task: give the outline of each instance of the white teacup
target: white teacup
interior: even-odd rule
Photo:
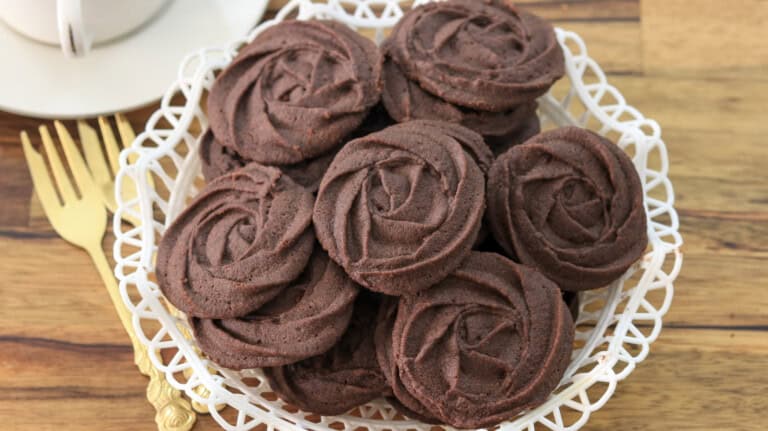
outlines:
[[[43,43],[60,46],[65,55],[75,57],[86,55],[93,44],[108,42],[134,31],[153,17],[168,0],[0,0],[0,19],[16,31],[32,39]]]

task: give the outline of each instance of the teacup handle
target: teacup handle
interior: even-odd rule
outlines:
[[[92,40],[85,27],[82,8],[82,0],[57,0],[57,17],[60,45],[64,53],[68,57],[81,57],[87,54],[90,49]]]

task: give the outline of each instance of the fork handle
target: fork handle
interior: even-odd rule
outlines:
[[[142,374],[149,376],[150,381],[147,387],[147,398],[156,410],[155,421],[160,431],[189,431],[196,421],[196,415],[189,402],[182,397],[181,392],[174,388],[165,378],[151,363],[147,347],[138,340],[133,329],[131,314],[123,301],[112,269],[99,243],[87,249],[104,283],[123,326],[128,334],[134,349],[134,361]]]
[[[87,251],[91,257],[96,267],[109,294],[120,320],[128,334],[133,344],[137,341],[132,326],[131,315],[123,302],[119,292],[119,288],[111,267],[100,245],[96,247],[89,247]]]

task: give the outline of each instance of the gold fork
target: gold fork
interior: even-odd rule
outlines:
[[[40,126],[39,131],[52,173],[51,178],[42,155],[33,149],[27,132],[21,132],[22,144],[35,189],[48,219],[56,232],[67,241],[84,249],[91,257],[105,285],[120,319],[132,342],[136,362],[141,372],[151,378],[146,394],[156,410],[155,420],[160,430],[190,430],[197,418],[188,401],[182,398],[180,392],[172,387],[158,370],[151,365],[146,347],[138,341],[133,331],[130,313],[122,301],[117,284],[101,244],[107,224],[107,213],[98,187],[91,176],[74,142],[65,127],[57,121],[55,127],[74,180],[74,185],[70,180],[47,127]],[[80,193],[76,195],[75,186]]]
[[[97,132],[85,122],[80,120],[76,123],[82,145],[86,163],[100,194],[101,199],[108,210],[114,214],[117,209],[115,182],[115,176],[119,169],[119,157],[121,149],[129,147],[135,138],[135,134],[128,121],[122,114],[116,114],[115,119],[122,146],[118,142],[108,121],[105,117],[99,117],[98,121],[102,140],[100,141]],[[124,181],[120,193],[124,201],[132,200],[138,195],[133,183],[129,181]],[[138,226],[140,221],[123,211],[122,219],[134,226]],[[130,157],[129,161],[134,162],[136,157]],[[105,151],[101,151],[103,142]]]

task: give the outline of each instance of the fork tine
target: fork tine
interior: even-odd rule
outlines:
[[[113,174],[116,174],[119,170],[119,156],[120,150],[111,126],[105,117],[99,117],[98,120],[108,160]]]
[[[96,182],[100,184],[108,183],[112,181],[111,174],[104,155],[98,135],[95,129],[91,127],[83,120],[78,120],[77,124],[78,132],[87,164]]]
[[[40,125],[39,130],[50,166],[52,172],[62,199],[65,204],[77,200],[74,190],[54,143],[54,142],[46,126]]]
[[[132,144],[135,139],[135,133],[131,126],[129,121],[125,118],[126,117],[118,112],[115,116],[116,122],[121,139],[123,148],[129,148]]]
[[[63,148],[72,174],[80,191],[81,196],[86,196],[97,191],[90,173],[77,147],[68,131],[60,121],[55,121],[54,125]]]
[[[21,137],[22,145],[25,156],[37,195],[42,204],[46,214],[50,214],[53,209],[61,205],[53,183],[48,173],[47,167],[41,154],[33,149],[28,135],[26,131],[21,131]]]

